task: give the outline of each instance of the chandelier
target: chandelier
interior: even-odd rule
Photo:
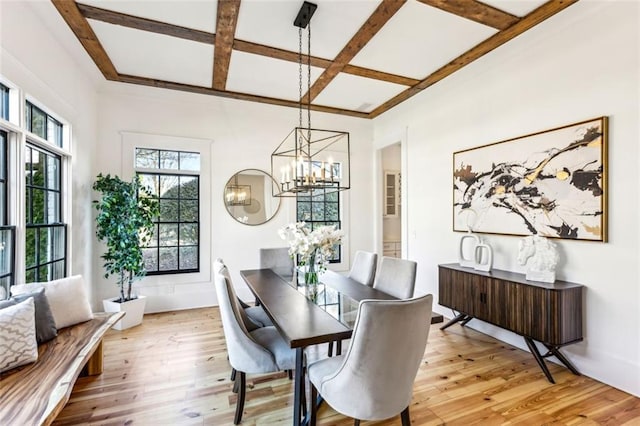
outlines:
[[[280,144],[271,155],[271,174],[278,184],[273,187],[273,195],[279,197],[294,197],[300,195],[314,195],[318,189],[326,193],[350,189],[350,145],[349,132],[311,128],[310,94],[311,82],[311,29],[310,20],[318,6],[305,0],[294,22],[294,26],[298,27],[299,49],[298,61],[299,69],[299,123]],[[307,28],[307,77],[306,81],[307,91],[307,102],[303,105],[303,51],[302,53],[303,28]],[[303,111],[307,118],[306,126],[303,126]]]
[[[234,180],[233,184],[228,184],[225,188],[225,201],[226,205],[231,206],[246,206],[251,204],[251,186],[238,183],[238,172],[234,176]]]

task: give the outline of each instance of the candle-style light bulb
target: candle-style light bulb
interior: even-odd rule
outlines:
[[[330,174],[330,179],[332,183],[334,179],[333,164],[333,160],[331,157],[328,159],[328,163]]]

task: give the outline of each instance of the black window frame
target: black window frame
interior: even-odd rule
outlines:
[[[63,124],[45,111],[33,104],[27,100],[25,107],[25,117],[26,127],[28,131],[35,134],[59,147],[63,147]],[[34,121],[34,111],[45,117],[45,120],[43,128],[44,134],[35,133],[33,129]],[[56,133],[54,135],[50,135],[49,129],[50,124]]]
[[[0,201],[0,241],[0,252],[8,253],[8,259],[4,262],[0,263],[0,285],[4,290],[5,297],[9,298],[9,288],[15,284],[15,251],[16,245],[15,241],[16,227],[8,224],[8,147],[8,133],[0,129],[0,186],[2,187]]]
[[[153,237],[154,245],[148,245],[143,248],[143,252],[153,249],[156,251],[155,256],[157,260],[157,270],[151,270],[145,265],[146,274],[151,276],[158,275],[172,275],[194,273],[199,273],[201,264],[200,260],[201,250],[201,231],[200,208],[201,203],[200,178],[200,173],[191,173],[183,172],[177,173],[153,171],[137,171],[136,174],[142,178],[146,175],[159,179],[164,176],[175,177],[179,180],[181,177],[194,178],[196,182],[197,194],[197,198],[182,198],[180,192],[181,186],[177,185],[178,197],[163,197],[152,188],[151,191],[161,204],[163,199],[176,201],[178,208],[178,221],[171,221],[163,220],[162,213],[154,220],[156,226],[156,230]],[[160,270],[161,249],[167,248],[175,248],[177,253],[176,258],[177,269],[166,269]],[[196,255],[196,268],[180,268],[180,247],[195,247]],[[161,225],[177,225],[176,245],[161,245],[159,229]],[[197,215],[196,220],[180,220],[180,211],[181,201],[197,201],[196,207]],[[196,225],[197,229],[196,237],[198,242],[195,244],[181,244],[180,233],[181,225]]]
[[[311,231],[321,226],[327,226],[336,225],[336,229],[342,229],[340,195],[338,191],[320,188],[313,190],[312,194],[306,195],[296,195],[296,214],[297,222],[305,222],[309,227]],[[337,210],[337,220],[327,220],[325,215],[325,220],[314,220],[313,217],[307,218],[301,215],[305,213],[299,208],[301,203],[309,203],[309,212],[313,215],[314,204],[322,204],[326,216],[326,206],[329,204],[335,205]],[[335,257],[329,260],[329,263],[341,263],[342,259],[342,244],[339,244]],[[327,200],[327,196],[335,196],[335,201],[331,200]]]
[[[26,150],[30,150],[29,155],[24,157],[30,159],[29,163],[24,165],[25,179],[25,223],[26,227],[25,238],[25,282],[34,282],[49,281],[66,277],[68,256],[67,249],[67,226],[62,220],[64,212],[62,202],[63,195],[62,168],[63,162],[61,156],[27,141]],[[34,222],[34,206],[35,202],[34,191],[43,191],[43,209],[46,204],[51,192],[57,196],[57,210],[53,219],[43,214],[43,222]],[[42,185],[34,184],[33,150],[43,155],[43,163],[42,167],[43,181]],[[57,160],[57,188],[50,188],[47,177],[50,173],[47,156]],[[48,255],[44,260],[42,254],[43,240],[46,236],[46,252],[50,254],[58,251],[59,256],[52,257]],[[57,239],[60,235],[53,237],[54,233],[61,233],[62,240]],[[33,244],[33,253],[29,252],[30,244]],[[42,270],[46,270],[46,276],[42,276]],[[61,250],[55,250],[61,245]]]
[[[9,121],[9,100],[10,88],[0,82],[0,117],[8,121]]]
[[[5,270],[0,269],[0,285],[4,290],[6,299],[9,299],[10,287],[15,284],[16,270],[15,264],[16,260],[15,254],[16,244],[15,238],[16,232],[16,227],[8,225],[0,225],[0,244],[2,244],[1,251],[8,251],[8,260],[6,263],[7,269]],[[9,245],[6,244],[7,239],[11,240]]]
[[[8,173],[9,175],[8,162],[8,133],[0,129],[0,194],[1,192],[0,201],[1,204],[0,209],[0,225],[8,225]]]

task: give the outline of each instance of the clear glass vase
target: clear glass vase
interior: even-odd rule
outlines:
[[[314,255],[310,258],[307,269],[304,273],[305,292],[308,298],[315,303],[317,300],[318,294],[318,290],[319,276],[315,259],[315,252]]]

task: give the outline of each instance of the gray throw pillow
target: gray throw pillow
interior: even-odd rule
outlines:
[[[35,311],[36,339],[39,344],[48,342],[57,336],[57,329],[55,325],[55,321],[50,308],[45,292],[45,288],[41,288],[36,291],[15,296],[11,299],[17,304],[31,297],[34,297]]]
[[[12,306],[18,303],[17,301],[10,299],[6,299],[8,300],[1,300],[0,303],[0,309],[3,309],[7,307]]]

